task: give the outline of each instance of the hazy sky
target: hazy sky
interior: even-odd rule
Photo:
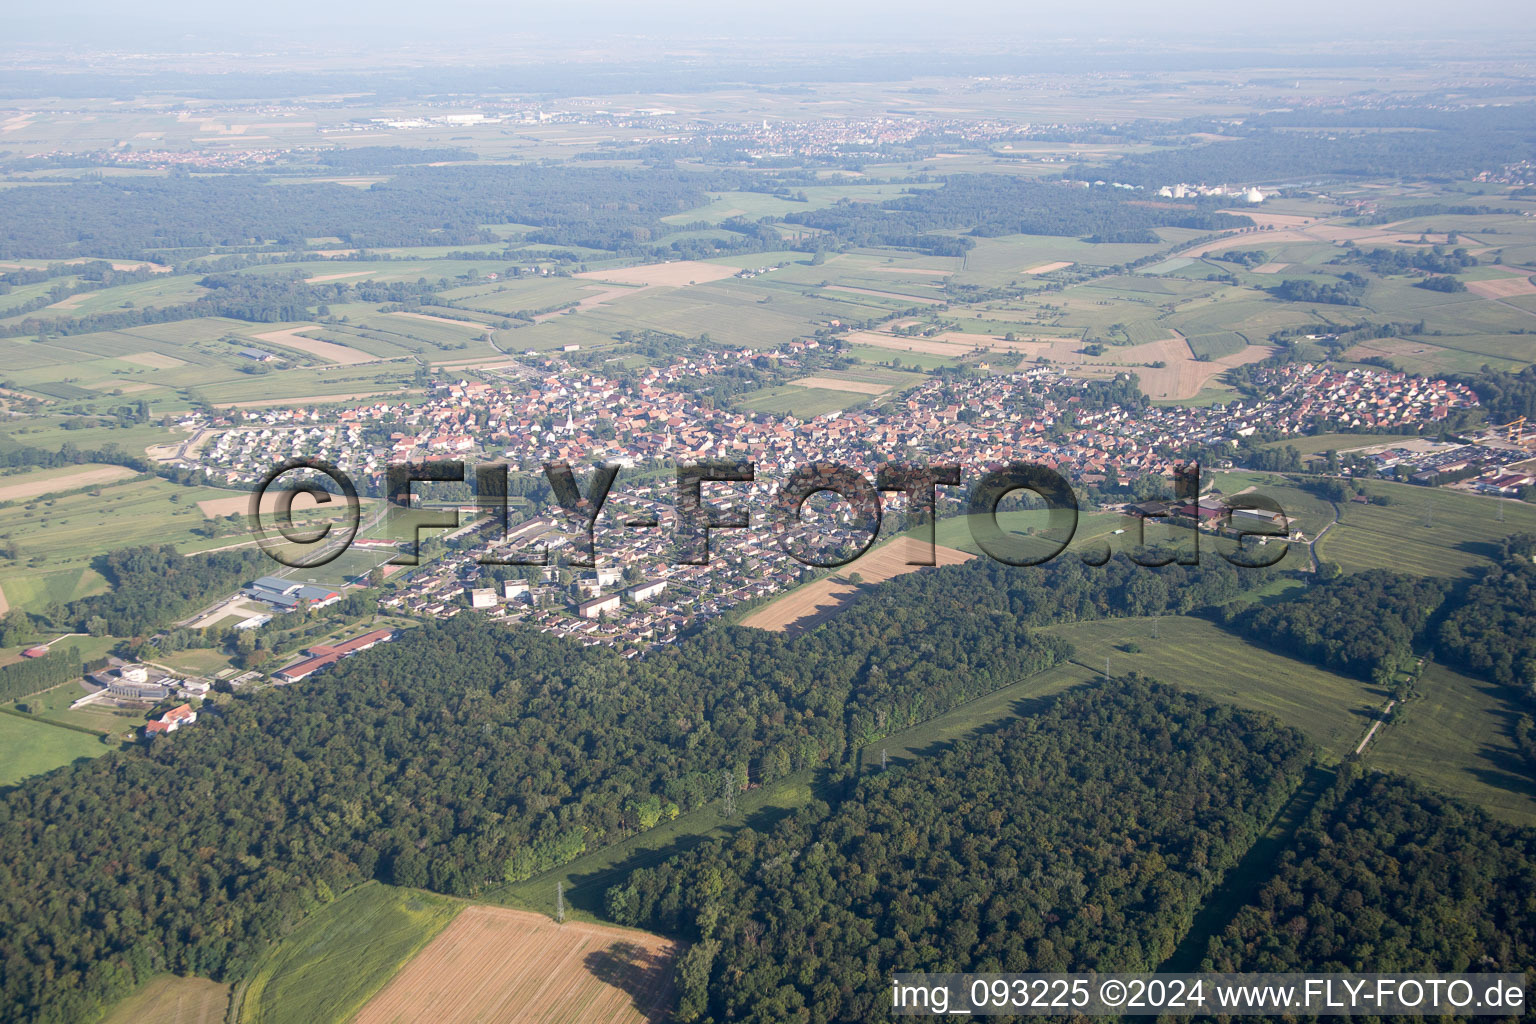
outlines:
[[[1199,34],[1247,47],[1300,38],[1367,49],[1379,38],[1418,35],[1509,40],[1536,34],[1531,0],[1479,0],[1474,4],[1452,4],[1437,0],[1292,0],[1284,4],[1204,0],[1100,0],[1088,3],[1032,0],[760,0],[666,0],[662,2],[526,0],[350,0],[49,0],[12,5],[5,34],[12,45],[71,45],[170,52],[211,46],[263,50],[276,44],[343,51],[408,49],[419,44],[459,43],[478,53],[503,48],[509,53],[524,51],[536,40],[573,50],[617,36],[640,37],[678,50],[725,41],[748,52],[759,46],[781,52],[785,45],[856,47],[862,42],[931,47],[1028,48],[1031,41],[1063,36],[1133,45],[1138,38]]]

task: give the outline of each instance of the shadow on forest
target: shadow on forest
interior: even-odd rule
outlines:
[[[648,950],[634,943],[620,941],[603,949],[588,953],[583,959],[584,968],[597,980],[619,989],[629,996],[632,1006],[647,1021],[656,1024],[667,1019],[672,979],[672,958]]]

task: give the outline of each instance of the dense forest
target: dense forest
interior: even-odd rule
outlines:
[[[1336,785],[1322,798],[1270,880],[1260,886],[1252,902],[1209,947],[1206,969],[1221,971],[1529,972],[1536,968],[1536,832],[1496,822],[1474,807],[1437,796],[1402,778],[1374,773],[1357,778],[1346,764]]]
[[[1506,539],[1499,565],[1487,569],[1440,625],[1438,643],[1440,652],[1448,660],[1504,685],[1519,687],[1526,696],[1536,701],[1536,567],[1531,558],[1536,539],[1527,534]]]
[[[1125,156],[1105,168],[1079,167],[1072,170],[1074,177],[1100,177],[1155,188],[1180,182],[1263,182],[1328,177],[1468,176],[1536,157],[1529,128],[1536,106],[1523,103],[1446,111],[1430,109],[1277,112],[1261,116],[1240,127],[1223,122],[1218,131],[1235,139],[1199,145],[1183,145]]]
[[[370,877],[462,895],[534,873],[636,832],[657,804],[694,808],[719,794],[722,771],[756,784],[811,765],[842,762],[848,750],[1042,669],[1071,654],[1067,644],[1030,635],[1031,624],[1115,614],[1189,611],[1228,601],[1267,576],[1226,566],[1141,568],[1118,559],[1098,569],[1071,562],[1023,571],[981,559],[889,580],[821,629],[792,639],[756,630],[720,626],[633,663],[605,648],[582,648],[532,631],[508,629],[470,614],[415,629],[300,686],[225,701],[185,734],[32,779],[0,797],[0,916],[12,924],[0,937],[0,1000],[26,1019],[79,1020],[157,970],[231,977],[244,972],[261,949],[328,893]]]
[[[390,180],[365,189],[326,183],[299,183],[275,187],[251,176],[104,179],[36,189],[0,190],[0,257],[63,258],[106,251],[127,254],[161,249],[235,247],[272,242],[296,250],[315,237],[339,237],[346,246],[474,244],[501,240],[480,225],[514,222],[536,226],[530,241],[612,248],[644,242],[663,231],[658,219],[701,205],[716,183],[711,176],[664,171],[528,166],[402,167]]]
[[[1444,581],[1374,569],[1311,585],[1296,599],[1255,606],[1237,618],[1236,625],[1251,641],[1370,680],[1386,684],[1395,673],[1412,666],[1415,640],[1423,640],[1426,626],[1445,598],[1449,587]]]
[[[829,208],[788,214],[784,220],[830,232],[848,244],[907,246],[942,255],[957,255],[971,245],[966,238],[925,234],[934,231],[959,231],[982,237],[1016,233],[1086,236],[1095,241],[1158,242],[1151,228],[1163,226],[1216,230],[1253,225],[1250,218],[1220,213],[1195,203],[1158,205],[1137,204],[1117,190],[1085,189],[1058,182],[1044,183],[1024,178],[990,174],[961,174],[948,177],[940,189],[914,189],[908,194],[881,204],[842,201]]]
[[[640,869],[605,895],[608,913],[618,921],[687,936],[695,942],[679,965],[681,1021],[803,1022],[884,1020],[889,1011],[888,979],[893,971],[991,971],[1154,970],[1172,949],[1224,871],[1236,863],[1296,785],[1311,756],[1302,736],[1267,719],[1133,678],[1115,680],[1066,696],[1036,716],[1012,720],[995,732],[958,741],[950,751],[868,776],[835,811],[818,802],[764,834],[748,828],[650,869]]]

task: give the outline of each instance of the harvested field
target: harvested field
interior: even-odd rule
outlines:
[[[827,390],[869,395],[881,395],[890,390],[890,386],[876,383],[848,380],[830,377],[812,376],[788,382],[794,385],[810,388],[819,388]]]
[[[1067,268],[1073,265],[1073,261],[1058,261],[1038,265],[1023,271],[1024,274],[1034,275],[1047,273]]]
[[[672,997],[672,964],[678,949],[670,940],[638,931],[568,922],[560,925],[542,915],[500,907],[474,906],[465,909],[364,1007],[352,1024],[401,1024],[429,1019],[440,1024],[537,1024],[580,1021],[584,1024],[644,1024],[666,1020]]]
[[[1217,211],[1236,216],[1245,216],[1251,218],[1259,227],[1274,227],[1275,229],[1296,228],[1304,226],[1316,218],[1300,215],[1290,215],[1274,213],[1261,212],[1251,209],[1230,208]]]
[[[941,298],[917,296],[901,293],[889,292],[853,286],[839,285],[828,285],[824,290],[856,294],[927,305],[934,305],[943,304],[946,300]]]
[[[897,351],[916,352],[955,358],[966,356],[976,351],[980,345],[979,341],[966,344],[958,344],[923,338],[906,338],[875,332],[854,332],[847,336],[848,344],[864,344]]]
[[[868,268],[874,272],[946,277],[954,275],[955,271],[914,268],[887,267]]]
[[[1301,230],[1291,229],[1239,234],[1200,246],[1193,250],[1184,250],[1182,254],[1187,255],[1203,256],[1228,249],[1246,246],[1268,246],[1280,242],[1306,242],[1329,241],[1312,236]]]
[[[254,335],[255,339],[304,352],[334,363],[345,365],[377,361],[377,357],[353,348],[302,336],[299,332],[319,327],[305,327],[275,331]]]
[[[878,583],[925,567],[908,564],[910,560],[927,556],[925,543],[911,537],[903,537],[867,552],[839,570],[837,575],[800,586],[744,618],[740,625],[777,632],[803,632],[823,622],[848,606],[862,587],[846,581],[846,577],[857,571],[866,582]],[[959,564],[973,558],[971,554],[936,544],[933,557],[939,565]]]
[[[1466,282],[1467,291],[1485,298],[1499,299],[1522,295],[1536,294],[1536,287],[1526,276],[1513,276],[1511,277]]]
[[[119,356],[122,360],[155,369],[170,369],[181,366],[186,365],[185,361],[175,357],[155,352],[147,351]]]
[[[469,328],[477,331],[484,332],[490,330],[489,326],[483,323],[414,312],[404,311],[396,311],[388,315],[393,315]]]
[[[346,272],[312,276],[305,279],[307,283],[321,283],[325,282],[369,275],[375,271],[365,270],[364,271]]]
[[[141,989],[112,1008],[105,1020],[105,1024],[223,1024],[229,1001],[230,986],[204,978],[162,975],[151,980]]]
[[[572,307],[568,307],[535,316],[533,321],[540,323],[577,310],[604,304],[618,299],[644,294],[652,285],[632,286],[607,286],[593,285],[586,288],[591,294],[581,299]]]
[[[278,405],[296,408],[309,404],[326,404],[364,399],[382,395],[398,395],[402,393],[400,387],[380,387],[369,391],[274,398],[232,403],[219,403],[214,407],[223,409],[234,408],[259,408]]]
[[[250,493],[243,493],[224,497],[205,500],[196,503],[206,518],[212,519],[234,514],[245,515],[248,511]],[[275,508],[278,497],[287,492],[280,488],[272,488],[263,497],[263,515],[270,515]],[[304,496],[299,496],[294,501],[292,508],[295,515],[317,505],[313,500]],[[359,498],[361,504],[366,505],[373,499]]]
[[[92,297],[92,292],[88,291],[72,295],[51,304],[47,308],[67,311],[72,310],[81,303]]]
[[[1267,262],[1252,268],[1252,273],[1261,274],[1275,274],[1287,269],[1291,264],[1283,262]]]
[[[720,280],[734,276],[739,270],[735,267],[692,261],[680,261],[606,270],[590,271],[573,275],[579,278],[615,282],[634,285],[654,285],[678,287]]]
[[[104,466],[61,474],[47,472],[23,474],[17,483],[0,484],[0,501],[13,501],[122,479],[136,475],[133,469],[121,466]]]

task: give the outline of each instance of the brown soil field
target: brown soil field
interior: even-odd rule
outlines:
[[[917,296],[903,293],[889,292],[853,286],[837,285],[828,285],[825,290],[866,295],[909,302],[926,305],[934,305],[943,304],[946,300],[940,298]]]
[[[881,395],[890,390],[890,386],[875,383],[846,380],[830,377],[812,376],[788,382],[797,386],[866,395]]]
[[[580,273],[574,276],[579,278],[639,285],[656,285],[678,287],[720,280],[734,276],[739,270],[734,267],[695,261],[678,261]]]
[[[396,311],[389,315],[394,315],[470,328],[482,332],[492,329],[488,325],[471,321],[406,311]]]
[[[1200,246],[1193,250],[1180,250],[1174,255],[1183,256],[1202,256],[1232,248],[1244,246],[1260,246],[1281,242],[1317,242],[1330,240],[1312,236],[1300,230],[1291,229],[1240,234]]]
[[[1023,273],[1033,275],[1047,273],[1073,266],[1073,261],[1058,261],[1038,265],[1023,271]]]
[[[1466,282],[1468,291],[1485,298],[1500,299],[1514,296],[1536,294],[1536,288],[1526,276],[1515,276],[1505,278]]]
[[[1274,354],[1274,348],[1266,345],[1250,345],[1241,351],[1206,362],[1194,361],[1188,354],[1177,363],[1170,360],[1165,368],[1136,368],[1142,391],[1153,399],[1187,399],[1195,397],[1211,380],[1229,368],[1263,360]]]
[[[4,594],[3,589],[0,589],[0,615],[6,614],[10,609],[8,601]]]
[[[81,303],[92,297],[92,292],[88,291],[72,295],[51,304],[46,308],[50,309],[67,310],[72,310]]]
[[[367,276],[374,271],[365,270],[361,271],[327,274],[308,277],[306,283],[319,283],[343,279],[363,276]]]
[[[1262,212],[1249,208],[1230,208],[1217,211],[1237,216],[1245,216],[1251,218],[1259,227],[1273,226],[1277,229],[1302,227],[1315,218],[1299,215],[1291,215]]]
[[[136,475],[134,470],[120,466],[104,466],[99,468],[87,469],[65,475],[53,475],[40,479],[26,480],[8,485],[0,483],[0,501],[14,501],[39,495],[113,481]]]
[[[223,1024],[229,1001],[230,986],[204,978],[163,975],[152,980],[144,987],[115,1006],[107,1015],[103,1024]]]
[[[377,361],[377,357],[359,350],[328,342],[301,336],[301,330],[318,329],[314,327],[304,327],[269,332],[253,335],[256,339],[307,353],[332,362],[345,365]]]
[[[568,922],[559,925],[543,915],[493,906],[470,906],[422,950],[356,1016],[352,1024],[403,1024],[429,1020],[441,1024],[659,1024],[667,1018],[672,998],[672,960],[679,951],[672,941],[640,931]]]
[[[586,288],[592,294],[579,300],[576,306],[537,315],[533,318],[536,323],[541,323],[573,311],[575,309],[584,309],[628,297],[632,297],[646,292],[653,285],[627,286],[607,286],[593,285]]]
[[[906,338],[874,332],[853,332],[847,336],[848,343],[869,345],[896,351],[916,352],[949,357],[963,357],[975,351],[978,343],[964,344],[949,343],[926,338]]]
[[[868,552],[838,570],[838,574],[801,586],[750,614],[742,620],[741,625],[770,631],[800,633],[814,627],[847,607],[861,588],[845,581],[848,575],[857,571],[866,582],[881,582],[925,567],[908,564],[909,560],[926,556],[926,544],[912,537],[903,537]],[[937,544],[933,555],[939,565],[959,564],[976,556]]]
[[[185,361],[175,357],[155,352],[146,351],[138,353],[124,355],[119,357],[121,360],[156,369],[170,369],[181,366],[186,365]]]
[[[244,493],[219,498],[209,499],[197,502],[198,507],[207,519],[212,519],[233,514],[247,514],[249,503],[249,493]],[[270,515],[276,504],[278,496],[284,492],[280,489],[271,489],[264,495],[263,506],[263,515]],[[295,499],[292,508],[295,514],[318,506],[308,497],[300,496]],[[359,498],[360,503],[365,506],[371,502],[371,498]]]

